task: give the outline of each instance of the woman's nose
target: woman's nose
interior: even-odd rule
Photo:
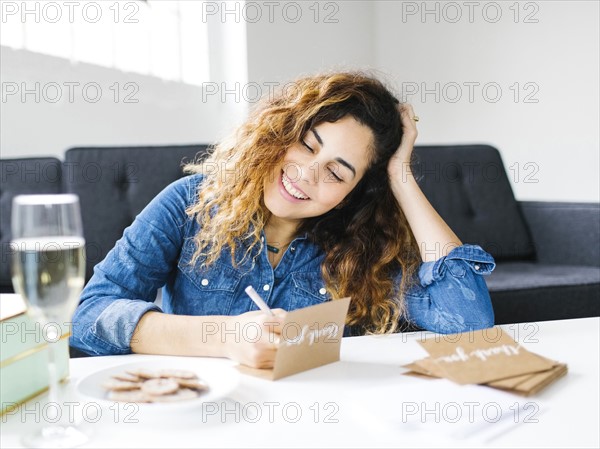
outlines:
[[[319,167],[319,163],[316,161],[311,161],[310,163],[302,166],[302,174],[301,179],[302,183],[310,185],[317,184],[319,181],[321,175]]]
[[[317,162],[311,161],[301,163],[297,162],[287,163],[284,169],[287,177],[293,182],[300,184],[315,184],[318,182],[320,174],[318,169],[319,165]]]

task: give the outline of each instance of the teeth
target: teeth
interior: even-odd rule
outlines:
[[[284,172],[282,175],[282,182],[287,192],[294,197],[298,199],[306,200],[309,198],[308,197],[304,195],[296,189],[293,186],[290,181],[285,174]]]

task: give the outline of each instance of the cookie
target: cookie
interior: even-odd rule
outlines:
[[[141,391],[152,396],[156,396],[167,395],[176,392],[179,388],[178,382],[173,379],[160,378],[147,380],[141,385]]]
[[[142,368],[138,368],[138,369],[131,370],[127,370],[126,373],[143,379],[151,379],[158,378],[161,376],[155,371],[154,371]]]
[[[103,383],[102,387],[109,390],[107,394],[108,399],[121,402],[137,402],[141,403],[162,402],[178,402],[196,398],[205,391],[209,390],[209,386],[193,372],[185,369],[167,369],[153,370],[138,368],[112,375],[110,379]]]
[[[152,401],[155,402],[165,403],[168,402],[176,402],[188,400],[193,399],[198,397],[198,393],[193,390],[184,388],[180,389],[174,393],[160,396],[152,397]]]
[[[189,379],[177,378],[173,379],[178,383],[180,387],[200,391],[208,390],[208,384],[201,380],[197,379]]]
[[[136,382],[123,381],[119,380],[109,380],[102,383],[102,387],[108,390],[115,391],[121,391],[140,390],[140,383]]]
[[[146,403],[151,401],[149,396],[142,391],[138,389],[139,390],[121,391],[109,391],[108,395],[108,399],[111,400],[121,402],[129,402]]]
[[[163,378],[172,378],[172,377],[180,379],[197,379],[198,377],[194,372],[186,370],[176,369],[162,369],[157,373]]]
[[[140,382],[142,379],[140,377],[125,373],[121,373],[123,374],[116,374],[112,376],[112,378],[120,381],[131,382]]]

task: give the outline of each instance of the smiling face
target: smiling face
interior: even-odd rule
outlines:
[[[361,124],[349,115],[335,122],[324,122],[309,130],[301,141],[289,147],[281,164],[277,165],[265,181],[264,196],[265,205],[274,216],[287,221],[295,221],[299,223],[302,219],[323,215],[342,202],[362,178],[368,167],[369,159],[372,152],[373,133],[368,127]]]

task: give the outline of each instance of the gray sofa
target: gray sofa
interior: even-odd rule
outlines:
[[[432,204],[463,242],[479,244],[496,258],[496,270],[485,279],[489,288],[498,324],[600,316],[600,205],[595,203],[523,202],[515,199],[499,153],[495,148],[484,145],[461,145],[457,146],[416,146],[414,169],[421,187]],[[156,194],[170,182],[182,176],[181,162],[206,155],[207,145],[89,148],[74,148],[66,151],[64,161],[52,158],[0,159],[2,178],[0,190],[0,237],[2,264],[0,271],[0,291],[12,291],[9,269],[10,207],[13,196],[20,193],[71,192],[80,195],[87,250],[87,280],[91,276],[93,266],[103,258],[133,219]]]
[[[461,145],[457,146],[421,146],[415,149],[415,170],[424,193],[442,217],[464,242],[477,243],[493,255],[497,263],[496,269],[485,279],[492,299],[497,324],[576,318],[600,315],[600,204],[532,201],[517,201],[514,197],[500,154],[497,149],[487,145]]]

